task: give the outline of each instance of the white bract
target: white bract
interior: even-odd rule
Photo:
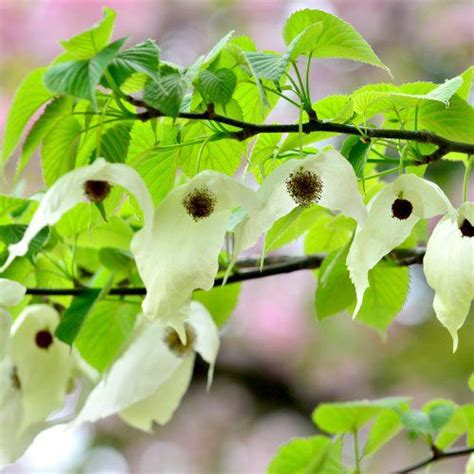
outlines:
[[[24,296],[26,292],[26,288],[18,282],[3,278],[0,278],[0,309],[3,307],[13,306],[19,303]]]
[[[236,180],[226,175],[212,171],[204,171],[196,176],[186,184],[176,188],[168,194],[155,211],[152,228],[142,230],[135,235],[131,245],[138,269],[147,291],[142,307],[145,315],[149,318],[159,318],[166,324],[171,326],[184,338],[183,321],[189,309],[193,291],[197,289],[209,290],[213,285],[215,276],[218,271],[218,257],[229,225],[232,209],[241,206],[247,211],[254,206],[255,192]]]
[[[61,217],[65,213],[79,203],[86,200],[85,186],[87,182],[102,181],[121,186],[135,196],[143,211],[145,223],[151,222],[153,213],[153,203],[147,187],[138,173],[133,169],[126,165],[118,163],[108,163],[103,158],[99,158],[90,165],[76,169],[59,178],[44,195],[39,206],[23,236],[20,242],[9,246],[9,257],[1,269],[0,272],[4,271],[16,257],[26,255],[29,244],[39,231],[46,226],[55,224]]]
[[[315,155],[309,156],[303,159],[290,159],[270,174],[256,193],[257,203],[242,222],[237,225],[235,232],[234,262],[240,253],[256,244],[261,235],[268,231],[276,221],[290,212],[300,204],[304,206],[314,203],[331,210],[339,210],[344,214],[353,218],[359,223],[363,223],[366,217],[366,209],[358,189],[357,177],[352,167],[345,157],[334,150],[328,150]]]
[[[354,317],[356,316],[362,304],[364,294],[369,285],[368,276],[369,271],[386,255],[405,241],[418,221],[423,218],[429,218],[452,211],[452,206],[443,192],[436,184],[411,174],[405,174],[397,178],[394,182],[387,185],[371,200],[368,206],[368,217],[364,223],[358,225],[347,259],[347,264],[351,279],[355,286],[357,299]]]
[[[52,336],[59,322],[59,315],[54,309],[46,305],[32,305],[25,309],[11,326],[11,320],[5,322],[6,316],[2,315],[1,338],[5,343],[0,354],[0,466],[13,462],[22,455],[37,434],[47,426],[46,420],[52,412],[63,406],[67,390],[69,386],[75,365],[69,347]]]
[[[163,324],[160,320],[151,321],[143,317],[133,335],[128,347],[99,384],[92,391],[83,409],[79,414],[74,424],[88,421],[92,422],[110,415],[118,413],[126,422],[135,427],[147,431],[151,431],[155,422],[162,425],[169,421],[187,389],[191,380],[196,352],[210,365],[209,374],[209,383],[212,378],[213,369],[219,347],[219,336],[217,327],[204,306],[194,300],[188,308],[188,316],[184,321],[186,333],[186,344],[181,342],[177,332]]]
[[[464,322],[469,312],[471,303],[474,298],[474,238],[472,233],[474,225],[474,202],[465,202],[458,210],[456,214],[449,214],[443,217],[435,228],[428,242],[424,262],[424,272],[428,283],[435,292],[434,302],[433,306],[438,319],[449,331],[453,339],[453,351],[457,349],[458,341],[457,332]]]

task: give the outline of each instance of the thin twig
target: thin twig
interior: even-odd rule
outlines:
[[[281,256],[272,256],[265,259],[266,263],[260,271],[260,259],[247,259],[239,261],[236,266],[236,270],[227,280],[225,284],[229,284],[256,279],[303,270],[315,269],[320,267],[326,255],[324,254],[314,254],[301,257]],[[421,263],[424,255],[425,249],[421,247],[412,250],[402,249],[391,252],[386,258],[401,266],[406,266]],[[78,296],[91,289],[86,287],[77,287],[75,288],[28,288],[26,293],[30,295],[47,296]],[[108,295],[117,296],[141,296],[146,294],[146,289],[142,287],[114,287],[108,293]],[[213,286],[221,286],[224,281],[223,277],[217,277]]]
[[[320,121],[313,118],[309,121],[302,124],[302,131],[306,134],[319,131],[362,136],[370,138],[379,138],[403,140],[409,140],[419,143],[429,143],[439,146],[432,154],[422,157],[416,164],[428,164],[440,159],[446,154],[453,151],[469,154],[474,154],[474,144],[453,141],[429,131],[423,130],[416,131],[412,130],[387,129],[364,127],[356,127],[351,125]],[[246,122],[206,111],[200,113],[188,112],[179,113],[178,118],[194,120],[209,120],[239,128],[238,131],[229,132],[226,138],[231,138],[242,141],[262,133],[298,133],[299,124],[258,124]],[[159,111],[147,105],[143,100],[127,95],[127,100],[134,105],[146,110],[136,114],[136,118],[143,121],[166,116]]]
[[[405,474],[410,473],[428,465],[435,462],[450,458],[464,456],[474,453],[474,447],[465,447],[442,451],[438,449],[434,449],[431,456],[421,461],[400,470],[394,472],[394,474]]]

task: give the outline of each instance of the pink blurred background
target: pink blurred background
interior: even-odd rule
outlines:
[[[172,422],[151,436],[129,429],[117,419],[109,419],[95,426],[67,432],[55,429],[41,436],[21,461],[7,469],[7,473],[55,472],[88,473],[263,473],[276,448],[293,437],[316,433],[308,417],[317,402],[410,394],[418,407],[431,398],[451,398],[460,403],[470,400],[466,381],[473,368],[472,316],[460,333],[460,349],[453,356],[449,335],[436,321],[431,309],[432,294],[423,279],[420,267],[412,269],[412,289],[406,307],[389,331],[386,340],[342,314],[321,323],[315,322],[313,300],[316,281],[312,272],[301,272],[242,284],[241,300],[223,334],[222,347],[212,391],[206,394],[202,373],[198,371],[195,382]],[[288,14],[301,8],[319,8],[338,15],[355,26],[372,45],[383,61],[391,67],[396,83],[420,80],[442,81],[457,74],[473,63],[474,2],[450,0],[308,0],[294,1],[272,0],[151,0],[147,1],[117,0],[103,1],[87,0],[0,0],[0,129],[4,122],[14,89],[28,70],[47,63],[61,50],[57,42],[89,26],[100,18],[104,4],[118,10],[115,38],[131,34],[130,45],[149,37],[158,40],[163,58],[187,65],[230,30],[253,37],[260,49],[283,49],[280,31]],[[313,99],[329,94],[347,92],[369,82],[390,80],[381,70],[346,61],[322,60],[314,62],[312,81]],[[366,472],[387,472],[426,455],[423,445],[399,438]],[[433,176],[449,192],[455,204],[460,204],[460,166],[439,164],[433,167]],[[432,467],[431,473],[462,472],[462,461]],[[34,165],[26,178],[30,191],[42,186]],[[272,119],[285,121],[293,113],[281,105]],[[298,242],[282,252],[296,254],[303,250]]]

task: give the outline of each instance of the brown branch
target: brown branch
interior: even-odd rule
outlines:
[[[325,254],[314,254],[301,257],[281,256],[274,256],[268,257],[265,261],[266,263],[260,271],[260,259],[248,259],[239,261],[236,265],[236,271],[230,275],[225,284],[229,284],[256,279],[303,270],[319,268],[325,257]],[[395,263],[400,266],[406,266],[421,263],[424,255],[425,249],[421,247],[412,250],[404,249],[395,250],[388,255],[386,259]],[[28,288],[26,293],[30,295],[49,296],[77,296],[82,294],[91,288],[81,287],[74,288]],[[146,289],[142,287],[117,287],[111,289],[108,294],[114,296],[138,296],[146,294]],[[213,286],[221,286],[224,282],[223,277],[217,277]]]
[[[466,456],[470,454],[474,453],[474,447],[469,447],[457,448],[449,450],[443,451],[433,447],[431,456],[421,461],[402,469],[395,472],[394,474],[405,474],[410,473],[421,468],[438,461],[455,457]]]
[[[453,141],[429,131],[423,130],[418,131],[394,129],[386,129],[363,127],[357,127],[350,125],[322,121],[312,118],[301,126],[304,134],[318,131],[361,136],[369,138],[376,138],[410,140],[416,142],[433,144],[439,147],[432,154],[425,156],[415,164],[428,164],[440,159],[449,152],[458,152],[468,154],[474,154],[474,144]],[[299,133],[299,124],[256,124],[230,118],[215,113],[213,109],[208,107],[206,111],[198,113],[188,112],[181,112],[177,118],[196,120],[210,120],[240,129],[228,133],[227,138],[232,138],[241,141],[263,133]],[[127,100],[132,104],[146,110],[136,114],[136,118],[143,121],[166,116],[159,111],[147,105],[143,100],[127,95]]]

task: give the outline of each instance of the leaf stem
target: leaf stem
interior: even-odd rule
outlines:
[[[463,182],[463,202],[466,202],[468,198],[468,194],[469,182],[470,174],[472,167],[472,155],[468,155],[467,160],[467,162],[465,166],[465,170]]]
[[[354,474],[361,474],[360,458],[359,449],[358,431],[356,430],[355,429],[353,433],[354,445],[355,469]]]

